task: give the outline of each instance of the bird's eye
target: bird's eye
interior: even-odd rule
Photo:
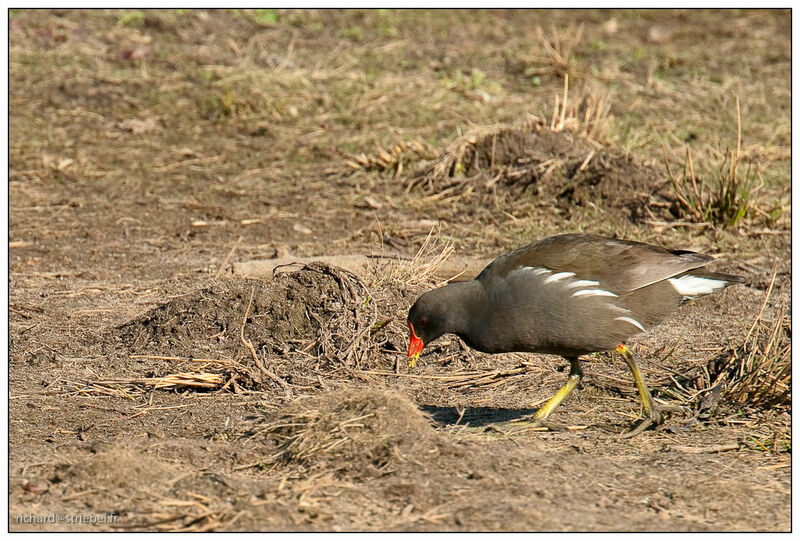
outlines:
[[[419,320],[420,326],[424,326],[427,325],[428,321],[428,317],[424,316]]]

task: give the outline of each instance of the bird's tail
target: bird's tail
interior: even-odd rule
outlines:
[[[684,300],[697,298],[720,290],[735,283],[742,283],[746,281],[744,277],[730,274],[709,272],[704,269],[698,268],[684,273],[678,276],[667,279],[678,294],[682,295]]]
[[[747,282],[746,277],[738,275],[723,273],[709,272],[698,269],[690,272],[692,275],[712,280],[716,280],[725,282],[725,287],[734,284]]]

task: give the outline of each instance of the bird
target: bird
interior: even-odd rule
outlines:
[[[445,334],[455,334],[470,348],[487,353],[523,352],[560,355],[569,361],[570,369],[567,381],[531,418],[532,424],[562,431],[564,426],[549,420],[550,415],[581,382],[583,375],[579,359],[581,355],[612,350],[618,353],[630,369],[643,406],[644,416],[619,437],[629,438],[663,422],[667,411],[682,411],[679,406],[655,403],[631,351],[626,344],[631,337],[646,332],[663,321],[685,301],[716,292],[732,284],[745,282],[745,277],[708,271],[704,267],[714,260],[713,256],[685,250],[671,250],[645,243],[580,233],[548,237],[498,257],[473,280],[450,283],[422,294],[408,312],[409,344],[409,365],[412,369],[424,347]]]

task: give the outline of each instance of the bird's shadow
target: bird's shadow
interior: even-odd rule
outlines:
[[[464,425],[475,427],[498,424],[522,419],[535,414],[538,409],[512,409],[481,407],[465,408],[462,416],[457,408],[428,405],[424,405],[419,408],[431,417],[435,423],[441,426]]]

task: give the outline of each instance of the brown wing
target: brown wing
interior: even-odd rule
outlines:
[[[641,243],[583,234],[568,234],[547,238],[498,258],[482,272],[478,279],[491,269],[499,276],[504,276],[520,266],[543,267],[559,272],[574,272],[579,279],[598,281],[603,288],[621,294],[639,289],[708,264],[714,259],[707,255],[683,251],[671,252],[662,248]]]
[[[510,351],[527,351],[562,355],[570,357],[590,352],[612,349],[632,336],[646,330],[646,325],[639,321],[633,311],[627,308],[623,298],[598,286],[588,285],[565,272],[561,274],[538,267],[522,266],[512,271],[503,279],[488,278],[490,283],[488,302],[491,316],[476,327],[477,339],[489,352]]]

